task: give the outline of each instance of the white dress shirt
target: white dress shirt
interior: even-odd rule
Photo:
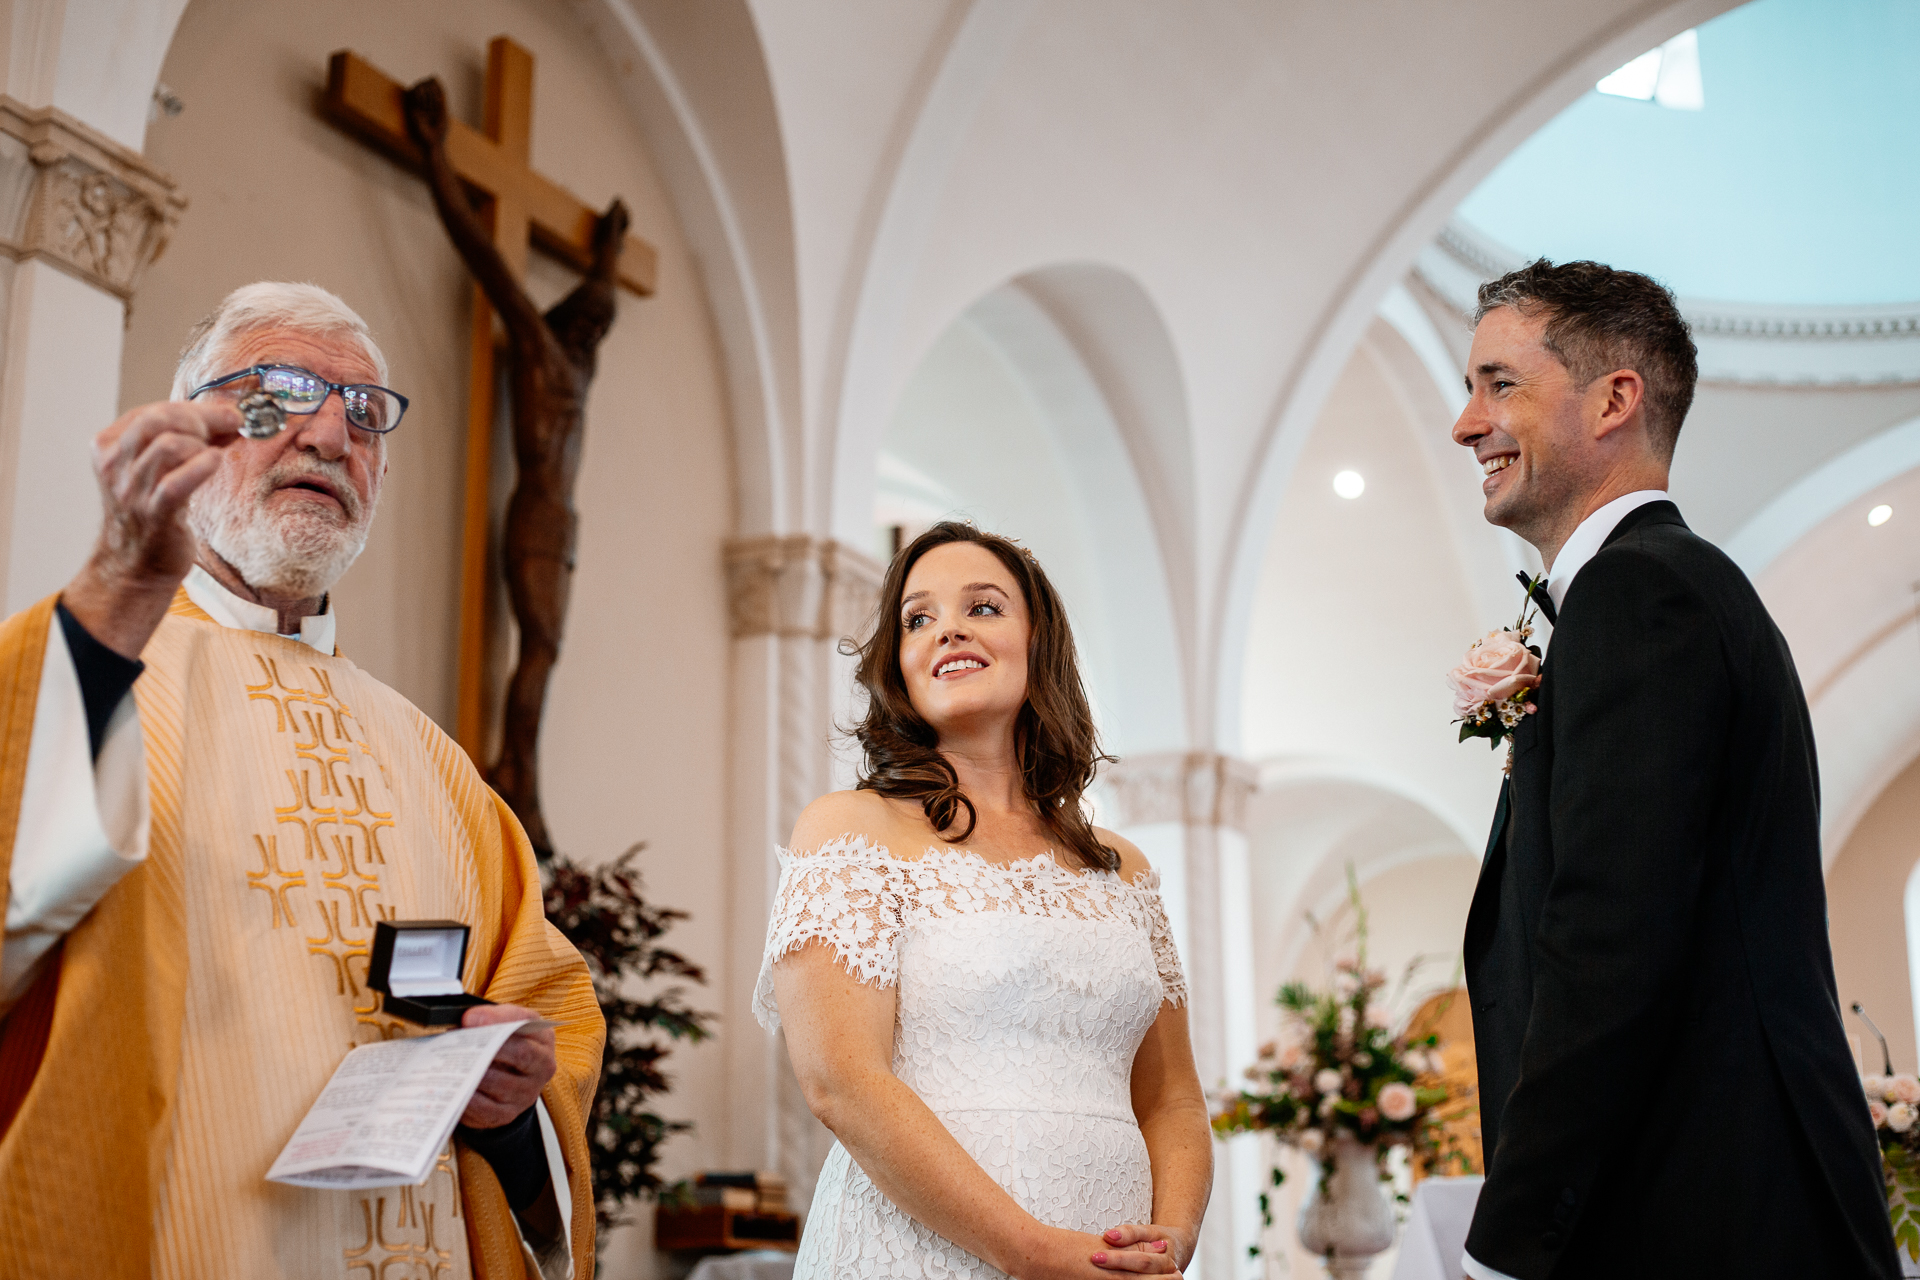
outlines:
[[[1623,519],[1634,510],[1653,502],[1667,500],[1670,494],[1663,490],[1639,490],[1610,501],[1586,517],[1562,547],[1555,559],[1546,584],[1546,590],[1557,611],[1561,608],[1571,585],[1580,571],[1599,551]],[[1515,1280],[1515,1278],[1477,1261],[1471,1254],[1463,1253],[1462,1263],[1465,1274],[1473,1280]]]
[[[1639,490],[1612,500],[1586,517],[1567,540],[1556,557],[1549,575],[1546,589],[1557,610],[1561,607],[1572,582],[1582,568],[1597,554],[1613,531],[1627,515],[1641,507],[1657,501],[1669,500],[1665,490]]]

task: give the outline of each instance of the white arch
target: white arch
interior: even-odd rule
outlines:
[[[919,266],[953,164],[976,111],[1032,9],[1032,0],[970,0],[961,20],[950,27],[916,105],[904,123],[898,145],[876,179],[862,227],[862,242],[850,258],[849,275],[823,367],[826,373],[816,420],[825,439],[815,498],[835,537],[858,544],[865,538],[873,504],[874,462],[900,382],[919,361],[900,360],[897,345]]]
[[[1245,482],[1235,500],[1227,550],[1217,568],[1208,619],[1204,678],[1210,691],[1208,728],[1216,741],[1229,748],[1240,742],[1240,673],[1238,669],[1267,534],[1300,451],[1333,384],[1358,339],[1392,286],[1403,279],[1422,247],[1439,231],[1456,206],[1502,159],[1596,81],[1632,57],[1734,6],[1737,0],[1653,0],[1548,68],[1487,114],[1483,124],[1437,163],[1428,179],[1389,224],[1314,327],[1318,337],[1282,376]]]
[[[603,50],[641,126],[698,262],[724,354],[736,451],[737,532],[743,536],[792,531],[803,518],[805,445],[799,371],[799,335],[792,206],[782,137],[758,29],[744,0],[711,0],[696,6],[672,6],[640,0],[596,0],[575,10]]]
[[[1178,612],[1163,565],[1150,501],[1106,387],[1097,382],[1082,352],[1030,290],[1017,281],[983,298],[965,313],[996,345],[1019,373],[1045,412],[1057,449],[1078,492],[1080,508],[1095,545],[1106,646],[1112,649],[1117,671],[1132,675],[1111,682],[1106,695],[1119,715],[1115,748],[1135,752],[1185,749],[1187,742],[1186,687]]]
[[[1833,458],[1773,498],[1728,541],[1724,550],[1753,579],[1757,580],[1782,553],[1813,531],[1818,525],[1871,490],[1920,465],[1920,417],[1914,417],[1878,433]]]
[[[131,149],[142,150],[159,73],[188,0],[69,0],[61,13],[59,31],[35,30],[16,20],[14,41],[31,45],[26,60],[17,47],[11,54],[9,89],[32,106],[44,101],[79,118]]]
[[[1166,523],[1178,520],[1159,459],[1166,454],[1186,457],[1184,396],[1172,350],[1153,304],[1131,277],[1098,264],[1074,264],[1031,272],[986,293],[961,313],[929,348],[930,359],[959,324],[990,345],[1001,369],[1013,375],[1038,419],[1066,489],[1049,496],[1048,506],[1067,503],[1085,534],[1083,572],[1092,572],[1074,603],[1095,625],[1081,641],[1095,687],[1112,718],[1103,725],[1113,749],[1129,754],[1187,749],[1190,705],[1185,657],[1193,649],[1175,586],[1180,560],[1165,555]],[[1024,500],[981,492],[979,475],[967,485],[942,472],[938,459],[921,456],[912,465],[926,471],[919,487],[978,512],[977,503],[1020,526]]]
[[[1262,785],[1248,808],[1249,859],[1254,883],[1265,883],[1273,898],[1247,904],[1249,912],[1270,922],[1278,916],[1281,928],[1254,951],[1263,957],[1261,976],[1270,981],[1293,971],[1312,934],[1302,914],[1310,911],[1323,921],[1345,897],[1345,867],[1350,863],[1362,884],[1407,863],[1445,857],[1478,858],[1486,833],[1464,830],[1447,809],[1394,775],[1363,764],[1315,760],[1280,762],[1262,767]],[[1285,807],[1284,823],[1305,846],[1292,851],[1303,859],[1289,866],[1278,866],[1262,859],[1271,849],[1275,810]]]

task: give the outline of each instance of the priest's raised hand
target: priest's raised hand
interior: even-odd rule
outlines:
[[[97,436],[93,452],[105,514],[97,547],[66,589],[0,624],[0,871],[8,897],[0,973],[0,1277],[346,1277],[395,1259],[453,1277],[560,1277],[592,1257],[593,1212],[585,1117],[598,1077],[605,1030],[583,960],[545,920],[536,863],[521,826],[433,721],[338,652],[331,589],[365,546],[388,465],[387,440],[407,409],[363,320],[334,295],[310,285],[257,284],[235,291],[188,339],[169,402],[132,410]],[[462,1126],[424,1185],[390,1192],[269,1185],[263,1174],[353,1046],[421,1030],[387,1015],[366,979],[376,921],[456,919],[470,926],[464,987],[490,1000],[470,1020],[545,1019],[507,1040],[466,1107]]]
[[[184,519],[189,498],[221,465],[223,449],[237,439],[242,416],[230,402],[210,401],[153,403],[126,412],[93,441],[93,462],[102,493],[104,519],[97,547],[80,573],[61,595],[64,605],[93,636],[124,657],[136,659],[162,618],[194,560],[194,541]]]

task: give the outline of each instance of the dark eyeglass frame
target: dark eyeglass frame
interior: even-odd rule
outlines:
[[[300,374],[326,387],[327,392],[309,407],[301,408],[281,403],[279,396],[274,399],[289,415],[308,416],[321,411],[330,395],[339,394],[344,405],[351,404],[346,393],[356,390],[379,392],[392,397],[400,407],[390,424],[382,429],[353,423],[350,415],[346,421],[356,430],[385,435],[398,427],[410,403],[406,396],[377,384],[342,384],[333,382],[303,367],[278,363],[256,365],[208,382],[193,390],[187,398],[191,400],[208,391],[214,390],[244,378],[278,370]]]

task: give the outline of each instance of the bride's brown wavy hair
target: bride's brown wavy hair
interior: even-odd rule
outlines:
[[[1089,868],[1118,871],[1119,854],[1099,841],[1085,809],[1084,793],[1094,780],[1098,763],[1115,759],[1102,752],[1078,667],[1075,647],[1063,601],[1034,557],[1013,541],[964,523],[948,521],[934,525],[894,556],[884,578],[873,627],[863,643],[843,639],[840,651],[859,658],[855,678],[868,695],[865,713],[852,730],[864,753],[856,787],[891,798],[918,800],[931,826],[946,840],[964,842],[974,831],[978,813],[961,788],[953,765],[937,750],[937,734],[912,707],[900,661],[903,596],[908,575],[921,557],[938,546],[964,542],[987,548],[1005,565],[1021,591],[1031,616],[1027,698],[1015,721],[1015,744],[1027,797],[1060,846]]]

